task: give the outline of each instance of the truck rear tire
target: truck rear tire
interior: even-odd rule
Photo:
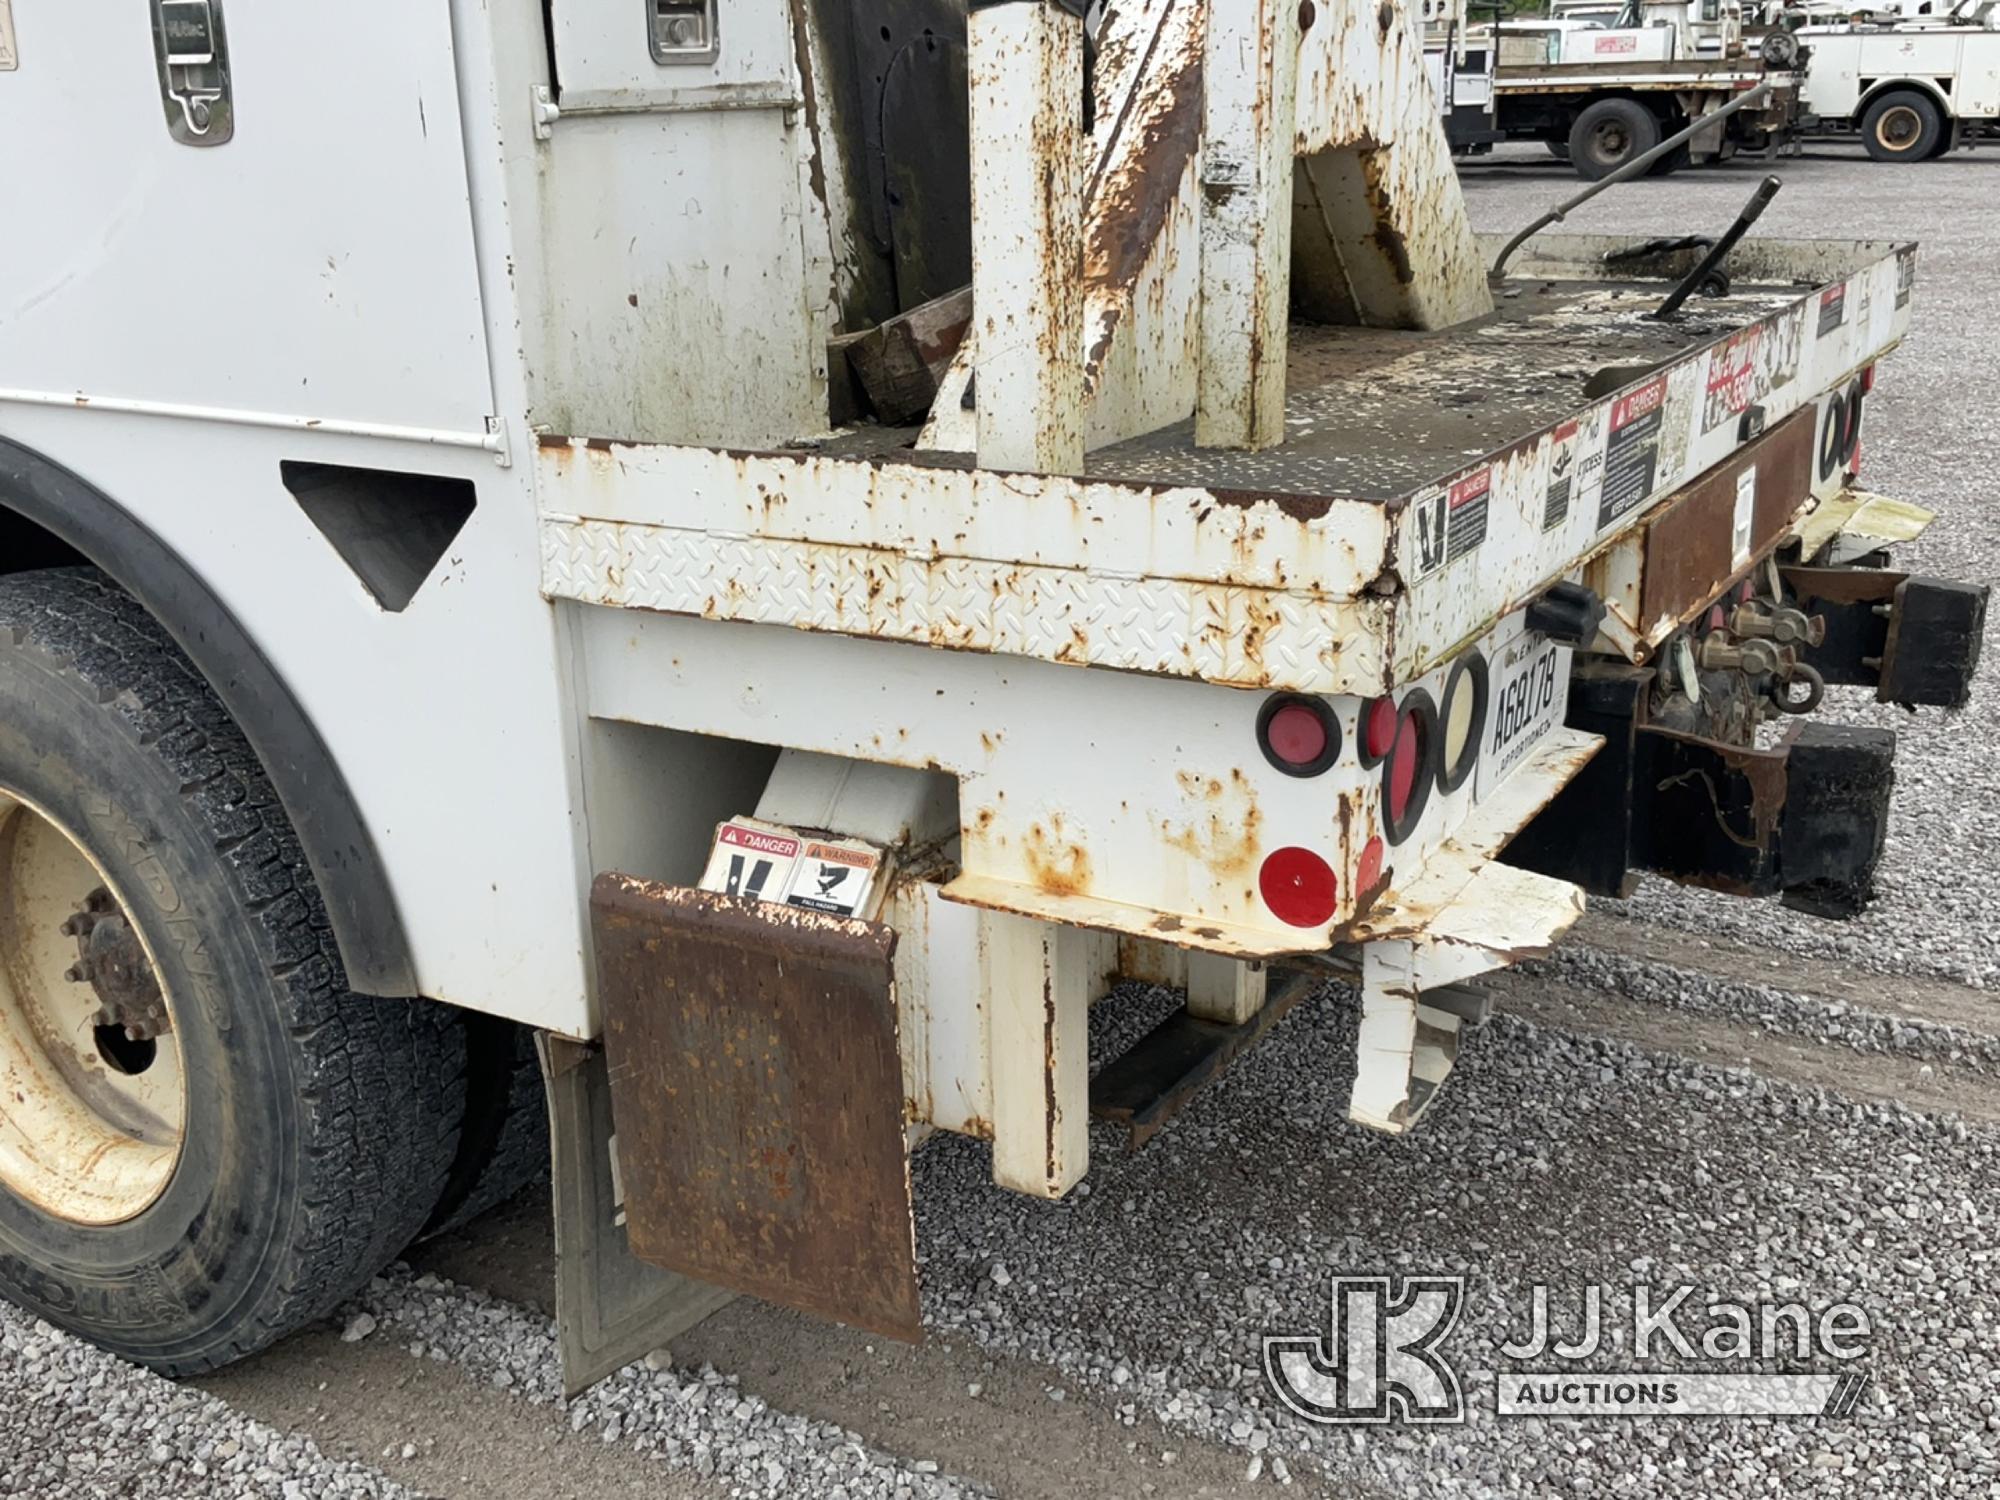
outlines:
[[[532,1029],[490,1016],[466,1015],[469,1065],[467,1105],[457,1162],[424,1234],[428,1238],[459,1228],[531,1188],[548,1184],[551,1173],[550,1123],[544,1081]]]
[[[1874,160],[1888,162],[1911,162],[1929,159],[1937,154],[1945,133],[1942,117],[1932,99],[1913,91],[1894,91],[1876,98],[1862,114],[1863,145]]]
[[[196,1374],[231,1362],[332,1311],[408,1244],[436,1207],[455,1154],[465,1095],[466,1035],[458,1013],[435,1003],[363,998],[349,993],[318,890],[288,821],[251,749],[214,695],[150,615],[93,569],[62,569],[0,577],[0,1067],[10,1086],[0,1098],[0,1293],[47,1320],[168,1375]]]
[[[1569,135],[1569,158],[1577,173],[1588,181],[1600,180],[1656,146],[1662,138],[1659,121],[1650,110],[1633,99],[1608,97],[1590,104],[1578,116]]]

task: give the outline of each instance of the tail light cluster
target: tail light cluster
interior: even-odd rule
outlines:
[[[1475,771],[1488,720],[1491,690],[1489,665],[1477,650],[1462,655],[1446,681],[1441,705],[1424,688],[1412,688],[1399,700],[1385,696],[1364,704],[1355,729],[1355,754],[1362,768],[1380,773],[1382,833],[1365,844],[1356,873],[1359,889],[1370,890],[1382,880],[1387,848],[1402,844],[1417,830],[1434,789],[1449,795],[1464,786]],[[1337,716],[1323,698],[1286,694],[1268,699],[1258,718],[1258,743],[1269,764],[1288,776],[1318,777],[1340,761],[1344,736]],[[1338,881],[1327,861],[1309,849],[1288,845],[1269,854],[1260,868],[1260,893],[1271,912],[1289,925],[1315,928],[1331,920],[1338,905]]]

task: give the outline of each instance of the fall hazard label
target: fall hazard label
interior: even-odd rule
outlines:
[[[1601,531],[1637,508],[1651,495],[1657,480],[1661,434],[1664,422],[1668,379],[1663,375],[1620,398],[1612,405],[1597,523]]]
[[[873,891],[875,876],[882,860],[877,850],[855,844],[808,841],[797,862],[785,899],[788,905],[847,916],[857,915]]]
[[[1846,286],[1844,283],[1824,290],[1820,296],[1815,338],[1823,338],[1843,325],[1846,320]]]

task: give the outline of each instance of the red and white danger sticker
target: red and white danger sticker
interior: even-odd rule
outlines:
[[[864,841],[813,837],[782,826],[749,819],[735,819],[719,827],[701,889],[847,916],[871,916],[884,861],[884,851]]]

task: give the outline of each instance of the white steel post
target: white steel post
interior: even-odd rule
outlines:
[[[1198,1018],[1235,1026],[1248,1021],[1262,1009],[1267,997],[1268,971],[1265,964],[1224,955],[1195,951],[1188,953],[1187,1012]]]
[[[1084,415],[1082,241],[1084,28],[1080,18],[1041,0],[1017,0],[972,11],[968,23],[971,119],[974,294],[973,338],[978,463],[982,468],[1078,475],[1084,467]]]
[[[994,1180],[999,1186],[1043,1197],[1059,1198],[1088,1171],[1088,1012],[1097,980],[1092,935],[1081,929],[998,912],[984,912],[981,919],[981,964],[988,1003]]]
[[[1289,324],[1300,9],[1298,0],[1233,0],[1211,6],[1205,70],[1206,90],[1201,176],[1203,195],[1201,345],[1196,440],[1203,447],[1250,449],[1274,446],[1283,440]]]

